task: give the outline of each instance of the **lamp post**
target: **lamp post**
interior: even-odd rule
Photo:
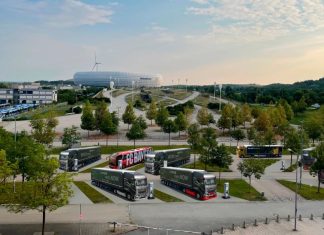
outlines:
[[[132,81],[132,106],[133,104],[134,94],[133,89],[134,91],[134,87],[135,81]]]
[[[216,96],[215,98],[216,90],[216,82],[214,82],[214,103],[216,98]]]
[[[293,231],[297,231],[297,209],[298,211],[297,206],[297,199],[298,183],[298,176],[299,156],[297,152],[297,154],[296,169],[295,184],[296,184],[295,191],[295,200],[294,217],[294,227]],[[292,149],[288,148],[288,150],[291,154],[291,157],[293,152],[296,153]]]
[[[117,148],[119,145],[119,136],[118,125],[117,128]],[[117,108],[117,117],[119,121],[119,111],[121,107],[119,105]]]
[[[222,84],[219,84],[220,100],[219,111],[221,111],[221,96]]]

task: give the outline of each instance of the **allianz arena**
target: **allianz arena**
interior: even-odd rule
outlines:
[[[162,83],[162,75],[154,75],[142,74],[122,72],[117,72],[107,71],[105,72],[79,72],[75,73],[73,78],[76,85],[90,86],[105,87],[109,86],[110,82],[114,82],[114,87],[132,87],[132,83],[136,87],[160,87]]]

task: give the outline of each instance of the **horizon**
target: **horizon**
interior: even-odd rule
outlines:
[[[163,75],[163,85],[178,85],[178,78],[184,86],[187,78],[190,85],[229,84],[247,85],[252,84],[260,85],[281,84],[291,84],[308,80],[318,80],[324,76],[324,68],[321,63],[324,58],[324,49],[320,47],[324,41],[324,3],[320,1],[311,2],[304,0],[296,2],[266,1],[249,1],[181,0],[150,1],[146,0],[131,1],[77,0],[2,0],[0,4],[1,49],[0,68],[0,81],[9,81],[30,82],[38,80],[67,80],[72,78],[74,73],[80,71],[91,71],[96,58],[99,63],[99,71],[118,71],[158,74]]]

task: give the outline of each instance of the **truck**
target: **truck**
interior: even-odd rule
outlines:
[[[160,170],[160,177],[161,183],[166,185],[177,189],[190,196],[200,200],[206,200],[217,197],[216,188],[216,179],[215,175],[208,173],[203,170],[191,169],[171,167],[162,167]]]
[[[188,148],[179,148],[177,149],[161,150],[153,152],[152,154],[146,154],[145,157],[145,172],[156,175],[158,175],[160,171],[160,169],[163,165],[165,160],[166,162],[167,160],[167,166],[179,166],[188,162],[189,162],[190,158],[190,149]]]
[[[146,176],[135,171],[124,170],[120,169],[100,168],[93,168],[91,171],[91,180],[92,184],[109,191],[113,192],[113,193],[124,197],[131,201],[147,197],[147,180]]]
[[[93,147],[72,148],[61,152],[59,156],[60,168],[61,169],[67,171],[77,171],[82,167],[98,160],[102,158],[101,157],[100,146],[91,146]]]
[[[324,169],[322,169],[320,173],[320,181],[323,185],[324,183]]]
[[[144,162],[144,156],[152,152],[152,148],[150,147],[143,147],[141,148],[133,149],[119,152],[115,153],[110,157],[109,166],[109,167],[113,169],[117,169],[120,167],[123,169],[140,163]],[[123,162],[121,162],[121,166],[118,165],[120,160]]]
[[[242,158],[249,157],[261,158],[262,157],[269,158],[278,157],[282,157],[282,153],[283,147],[282,145],[244,145],[242,146],[238,146],[237,149],[237,153],[238,157]]]
[[[315,147],[308,147],[310,148],[306,148],[302,150],[302,155],[301,160],[304,170],[308,170],[313,163],[315,162],[315,157],[314,159],[311,155],[311,152],[315,150]]]

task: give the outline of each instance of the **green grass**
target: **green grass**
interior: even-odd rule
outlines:
[[[278,159],[271,159],[255,158],[245,158],[242,160],[247,160],[254,159],[259,160],[261,163],[262,161],[262,163],[264,167],[265,168],[277,162],[278,161],[280,160]]]
[[[267,199],[263,197],[262,197],[260,193],[254,188],[252,183],[251,190],[249,193],[249,184],[245,181],[241,179],[221,179],[219,184],[218,178],[217,180],[217,191],[221,193],[224,193],[224,184],[225,182],[229,182],[230,187],[229,192],[230,196],[232,196],[251,201],[264,201]]]
[[[317,187],[304,184],[302,184],[300,189],[298,189],[298,194],[304,198],[308,200],[324,200],[324,189],[322,188],[320,188],[320,193],[317,193]],[[293,191],[295,191],[296,187],[296,183],[294,182],[289,181],[285,180],[277,180],[279,183]]]
[[[126,169],[128,170],[136,171],[144,167],[144,163],[139,163],[141,164],[138,164],[129,168]]]
[[[89,199],[94,203],[112,203],[112,201],[96,190],[90,186],[86,183],[82,181],[74,181],[74,183]]]
[[[105,161],[105,162],[98,164],[92,167],[79,172],[80,173],[90,173],[91,171],[91,169],[96,168],[107,167],[109,163],[109,161]]]
[[[291,124],[300,125],[301,125],[302,121],[304,121],[310,117],[313,116],[319,116],[322,108],[323,110],[324,108],[324,107],[321,107],[321,109],[315,110],[307,110],[302,113],[298,113],[294,115],[294,116],[290,121]]]
[[[194,169],[198,169],[205,170],[205,164],[202,162],[198,160],[197,160],[195,164],[195,166],[194,167],[194,163],[187,164],[181,167],[184,167],[182,168]],[[206,166],[206,170],[209,172],[219,172],[220,168],[218,166],[207,164]],[[222,172],[231,172],[231,170],[229,169],[223,169]]]
[[[293,172],[295,169],[296,171],[297,165],[296,163],[295,163],[291,165],[282,172]]]
[[[122,89],[117,89],[112,91],[112,95],[113,97],[117,97],[121,95],[130,92]]]
[[[199,105],[203,107],[207,107],[208,103],[210,102],[209,100],[209,96],[208,94],[204,95],[205,94],[201,94],[199,95],[194,99],[193,100],[194,104]]]
[[[173,90],[174,93],[166,94],[164,94],[168,96],[168,97],[180,100],[182,100],[190,96],[193,93],[190,91],[186,92],[185,90],[176,89],[178,90]]]
[[[154,196],[162,201],[167,202],[184,202],[180,199],[165,193],[156,189],[154,189]]]

